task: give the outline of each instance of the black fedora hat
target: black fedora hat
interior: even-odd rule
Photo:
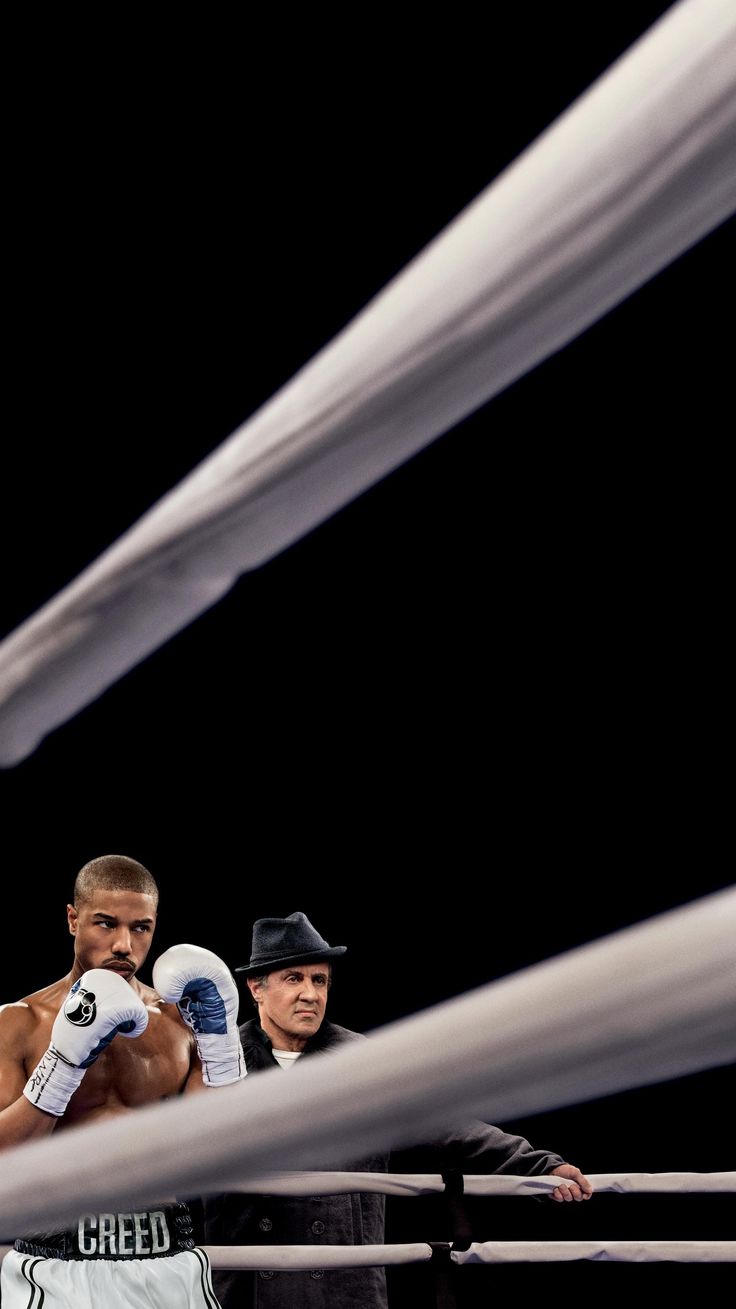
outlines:
[[[250,964],[235,968],[235,972],[251,975],[259,975],[298,963],[315,962],[333,958],[345,953],[347,946],[330,946],[315,929],[303,912],[296,912],[285,918],[260,918],[254,923]]]

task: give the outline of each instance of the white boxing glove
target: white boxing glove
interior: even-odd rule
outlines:
[[[247,1076],[237,1023],[239,997],[236,983],[225,963],[212,951],[190,944],[182,944],[169,948],[156,962],[153,969],[153,986],[164,1000],[176,1004],[183,1019],[193,1030],[201,1063],[204,1082],[210,1086],[221,1086],[236,1082]]]
[[[148,1013],[141,999],[131,986],[114,972],[103,969],[91,969],[86,971],[72,986],[57,1015],[52,1028],[51,1043],[25,1085],[24,1094],[33,1105],[57,1117],[63,1116],[73,1092],[78,1088],[87,1069],[118,1033],[130,1038],[136,1037],[146,1030],[148,1022]]]

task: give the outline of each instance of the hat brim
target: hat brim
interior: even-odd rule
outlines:
[[[275,959],[265,960],[247,965],[236,967],[233,971],[245,976],[252,975],[263,975],[301,963],[318,962],[331,959],[343,954],[347,951],[347,946],[337,946],[321,950],[294,954]]]

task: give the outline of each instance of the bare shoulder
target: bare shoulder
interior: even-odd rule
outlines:
[[[0,1004],[0,1053],[14,1046],[32,1030],[34,1025],[34,1018],[33,1013],[27,1001],[17,1001]]]
[[[17,1048],[32,1038],[39,1029],[50,1029],[60,1006],[68,990],[68,980],[64,979],[27,996],[20,1000],[10,1002],[0,1005],[0,1046],[4,1051]]]

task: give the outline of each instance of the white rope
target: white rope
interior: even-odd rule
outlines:
[[[474,1244],[466,1251],[452,1251],[450,1257],[455,1264],[534,1262],[542,1263],[581,1260],[594,1260],[624,1262],[651,1262],[668,1261],[682,1263],[707,1263],[736,1262],[736,1241],[591,1241],[551,1242],[494,1241]]]
[[[736,1171],[724,1171],[707,1173],[693,1172],[684,1172],[612,1174],[587,1174],[597,1192],[609,1192],[625,1194],[634,1193],[669,1193],[686,1194],[709,1193],[728,1193],[736,1191]]]
[[[250,1194],[301,1197],[366,1193],[413,1197],[442,1193],[446,1187],[440,1174],[402,1174],[385,1172],[335,1171],[282,1171],[231,1183],[228,1190]]]
[[[629,1262],[667,1261],[685,1263],[736,1262],[736,1242],[720,1241],[612,1241],[552,1242],[495,1241],[474,1244],[466,1251],[450,1250],[450,1259],[457,1264],[534,1262],[541,1263],[581,1260]],[[237,1271],[297,1271],[397,1265],[430,1261],[433,1247],[426,1243],[396,1244],[389,1245],[331,1246],[204,1246],[213,1269]],[[0,1245],[0,1260],[13,1247]]]
[[[424,1243],[396,1244],[387,1245],[337,1246],[203,1246],[209,1257],[213,1269],[237,1271],[306,1271],[314,1269],[331,1269],[398,1265],[428,1261],[432,1255],[432,1246]],[[0,1245],[0,1262],[11,1249],[11,1245]]]
[[[0,1192],[0,1238],[14,1239],[19,1231],[74,1222],[80,1194],[90,1211],[141,1208],[166,1194],[196,1195],[275,1170],[340,1166],[375,1151],[425,1141],[474,1115],[497,1122],[736,1061],[736,1015],[733,943],[736,938],[736,890],[712,895],[408,1018],[300,1065],[287,1078],[272,1070],[233,1086],[142,1108],[135,1113],[79,1127],[4,1152]]]
[[[240,574],[279,552],[576,336],[736,210],[736,7],[731,0],[681,0],[346,329],[265,406],[71,585],[0,646],[0,764],[13,765],[32,751],[41,739],[226,593]]]
[[[245,1270],[304,1271],[315,1269],[333,1269],[398,1265],[429,1261],[432,1256],[432,1246],[426,1243],[397,1244],[387,1245],[336,1246],[332,1245],[304,1246],[202,1246],[209,1256],[214,1269]]]
[[[343,1171],[295,1172],[284,1171],[229,1184],[230,1191],[264,1195],[301,1197],[361,1193],[379,1193],[392,1196],[414,1197],[444,1193],[445,1184],[441,1174],[376,1173]],[[706,1173],[684,1172],[650,1173],[585,1173],[597,1193],[736,1193],[736,1171]],[[507,1174],[464,1175],[464,1194],[471,1196],[524,1196],[550,1193],[566,1180],[555,1176],[518,1176]]]

